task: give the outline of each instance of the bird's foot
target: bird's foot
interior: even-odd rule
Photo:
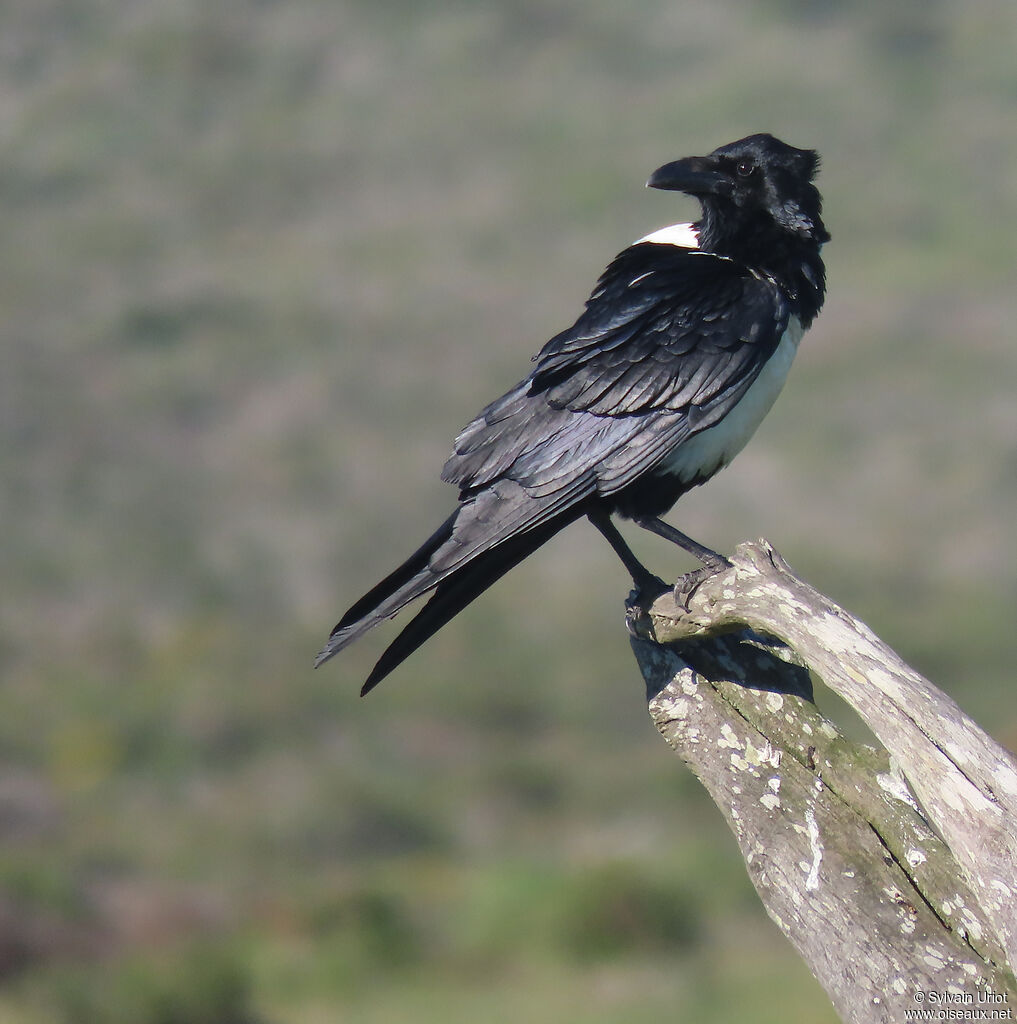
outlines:
[[[731,568],[732,564],[728,559],[712,551],[712,557],[700,568],[689,572],[680,577],[674,586],[673,591],[674,598],[687,613],[690,609],[689,604],[694,593],[705,580],[718,573]]]
[[[642,635],[637,627],[637,621],[648,612],[653,603],[660,595],[669,591],[671,587],[659,577],[651,573],[647,572],[633,579],[634,589],[630,592],[626,601],[626,628],[631,636],[637,637]]]
[[[659,596],[669,590],[669,585],[661,578],[649,572],[633,580],[634,588],[630,594],[627,604],[636,605],[648,609]]]

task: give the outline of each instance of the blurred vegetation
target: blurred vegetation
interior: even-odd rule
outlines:
[[[317,674],[308,665],[338,613],[430,531],[453,497],[436,477],[453,435],[487,400],[518,379],[539,344],[571,321],[605,261],[635,237],[696,212],[690,201],[641,189],[658,164],[763,129],[824,154],[830,297],[775,411],[735,467],[680,505],[675,522],[720,549],[766,534],[810,581],[851,608],[1005,742],[1017,743],[1013,687],[1017,477],[1015,226],[1017,222],[1017,8],[1010,2],[645,1],[633,8],[598,0],[289,1],[11,0],[0,8],[3,372],[0,376],[0,572],[5,583],[0,630],[0,1018],[12,1024],[298,1024],[413,1021],[833,1021],[824,997],[763,915],[717,814],[651,731],[620,619],[627,580],[607,547],[579,525],[505,580],[364,703],[356,689],[385,640],[371,638]],[[664,576],[685,569],[670,548],[638,537],[639,551]]]

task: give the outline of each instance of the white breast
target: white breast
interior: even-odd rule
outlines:
[[[661,228],[639,239],[635,244],[645,243],[670,244],[685,248],[698,249],[698,235],[691,223],[680,223]]]
[[[776,350],[740,401],[721,421],[684,442],[664,461],[661,468],[676,475],[685,482],[708,477],[728,464],[742,449],[756,430],[782,389],[804,331],[798,318],[792,318]]]

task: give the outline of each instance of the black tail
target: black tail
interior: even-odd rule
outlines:
[[[396,614],[403,607],[435,586],[438,580],[428,567],[431,556],[451,538],[453,526],[458,514],[457,509],[421,547],[393,572],[374,587],[351,607],[333,629],[326,645],[319,653],[315,661],[316,669],[381,621]]]
[[[498,579],[583,513],[576,506],[553,515],[553,501],[503,501],[493,494],[486,499],[465,501],[411,557],[358,601],[343,616],[315,661],[317,668],[383,620],[393,616],[409,603],[434,589],[434,595],[384,653],[361,691],[367,693],[416,649]],[[495,507],[500,515],[489,515]]]
[[[442,581],[430,599],[386,650],[368,677],[361,690],[361,696],[365,695],[428,639],[505,574],[531,554],[577,517],[571,515],[553,520],[529,531],[515,536],[478,556]]]

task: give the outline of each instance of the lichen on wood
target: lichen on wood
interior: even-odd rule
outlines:
[[[668,591],[645,609],[629,606],[633,649],[647,685],[651,716],[662,735],[699,777],[733,830],[753,881],[771,916],[811,967],[845,1022],[896,1022],[927,993],[960,993],[983,999],[1001,996],[1017,1017],[1017,793],[1017,762],[949,699],[887,648],[869,628],[796,577],[768,543],[740,545],[729,569],[706,579],[681,603]],[[883,748],[848,741],[812,704],[812,676],[839,694],[865,721]]]

